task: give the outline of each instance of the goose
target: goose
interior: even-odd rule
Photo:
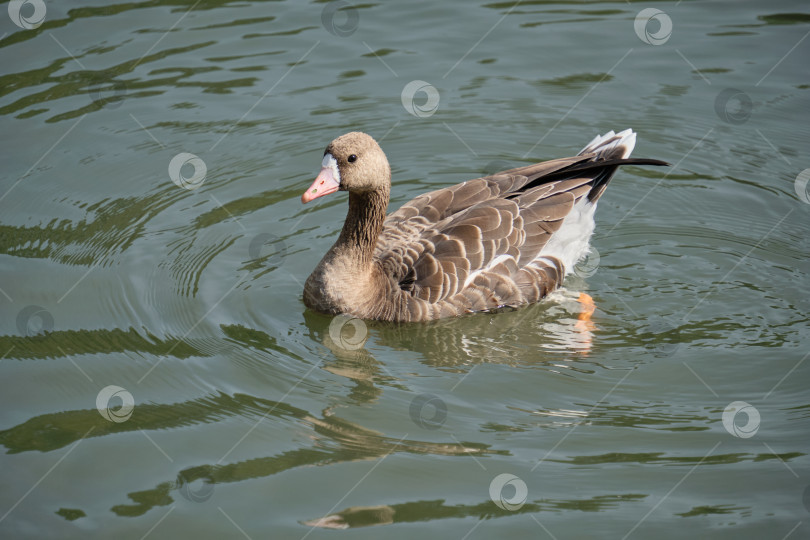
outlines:
[[[319,174],[301,198],[303,204],[338,191],[348,191],[348,211],[340,235],[305,282],[302,300],[308,308],[322,313],[393,322],[418,322],[535,303],[559,286],[578,261],[589,252],[596,205],[619,165],[669,165],[660,160],[628,158],[636,142],[636,134],[629,129],[595,137],[578,155],[511,169],[419,195],[386,217],[391,187],[391,167],[380,145],[368,134],[353,131],[335,138],[325,149]]]

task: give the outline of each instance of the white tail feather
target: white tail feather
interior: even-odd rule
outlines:
[[[601,136],[597,136],[587,145],[583,149],[579,155],[588,154],[604,154],[612,151],[619,147],[623,147],[622,158],[629,157],[635,145],[636,139],[636,135],[631,129],[627,129],[617,134],[611,131]]]

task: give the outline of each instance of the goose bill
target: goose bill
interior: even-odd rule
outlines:
[[[324,162],[321,170],[312,184],[304,193],[301,199],[303,204],[320,197],[338,191],[340,185],[339,174],[336,161],[328,154],[324,157]]]

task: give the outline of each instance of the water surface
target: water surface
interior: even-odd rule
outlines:
[[[39,27],[33,2],[0,20],[0,172],[0,445],[0,533],[3,537],[296,538],[345,536],[375,538],[636,537],[800,538],[810,535],[810,328],[810,200],[807,189],[810,131],[810,12],[804,2],[492,2],[308,3],[287,1],[49,2]],[[573,154],[597,134],[631,127],[639,134],[635,155],[669,161],[668,170],[627,167],[618,173],[599,205],[593,255],[557,294],[536,306],[421,325],[349,324],[304,309],[301,284],[337,235],[347,204],[341,193],[303,207],[298,199],[317,171],[324,146],[343,131],[363,130],[380,139],[394,169],[392,208],[429,189],[521,164]],[[583,291],[596,303],[590,322],[581,320]]]

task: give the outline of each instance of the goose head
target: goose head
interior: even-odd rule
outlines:
[[[333,140],[325,150],[321,170],[312,184],[304,193],[300,199],[304,203],[340,190],[352,193],[365,193],[390,190],[390,167],[384,152],[372,137],[362,132],[350,132]]]

